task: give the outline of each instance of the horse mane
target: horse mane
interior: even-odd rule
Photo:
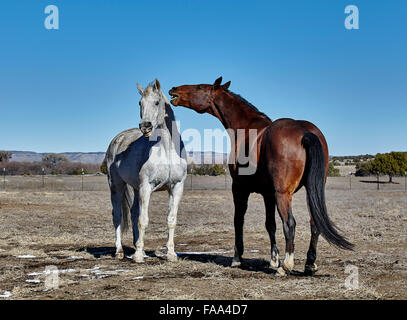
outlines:
[[[251,110],[261,117],[263,117],[271,121],[272,121],[267,115],[260,111],[259,110],[259,109],[249,102],[244,98],[242,96],[231,91],[226,89],[225,91],[229,93],[233,96],[239,100],[244,104]]]

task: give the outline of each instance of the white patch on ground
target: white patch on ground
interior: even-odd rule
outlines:
[[[92,275],[93,277],[100,278],[105,278],[113,275],[117,275],[121,273],[127,273],[132,271],[130,270],[119,269],[117,270],[101,270],[99,266],[97,266],[91,269],[87,269],[84,271],[89,271]],[[85,277],[89,277],[91,276],[87,274],[83,274],[80,276]]]
[[[98,266],[93,267],[95,268],[89,269],[79,270],[73,269],[55,270],[55,273],[60,274],[77,272],[81,272],[80,277],[89,278],[89,277],[94,278],[105,278],[114,275],[131,272],[131,270],[120,269],[116,270],[103,270]],[[49,271],[41,271],[39,272],[33,272],[26,275],[30,276],[44,276],[50,273]],[[26,282],[37,283],[41,281],[37,279],[28,279],[30,280],[26,280]]]
[[[133,259],[133,255],[125,255],[125,257],[129,259]],[[145,258],[152,258],[150,256],[146,255],[142,256]]]
[[[27,279],[29,280],[25,280],[25,282],[30,283],[40,283],[40,280],[38,279]]]
[[[8,298],[12,296],[12,293],[8,291],[4,291],[4,292],[1,296],[0,294],[0,298]]]
[[[134,280],[140,280],[144,278],[144,276],[137,276],[132,279]]]
[[[254,250],[250,250],[249,252],[256,253],[260,251],[255,249]]]
[[[18,257],[16,258],[25,259],[36,258],[36,256],[32,255],[19,255],[15,257]]]
[[[127,273],[131,271],[129,270],[111,270],[101,271],[97,270],[97,271],[92,272],[97,275],[107,275],[105,276],[112,275],[116,275],[120,273]]]
[[[63,270],[57,270],[37,272],[33,272],[26,275],[31,276],[38,276],[48,274],[51,272],[60,273],[71,273],[77,271],[74,269],[65,269]]]
[[[77,256],[71,256],[68,258],[73,259],[83,259],[83,257]]]

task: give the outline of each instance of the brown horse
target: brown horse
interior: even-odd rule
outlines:
[[[325,201],[325,186],[328,168],[328,150],[326,141],[320,130],[310,122],[285,118],[273,121],[244,99],[228,90],[231,81],[221,85],[222,78],[218,78],[213,84],[187,85],[172,88],[169,92],[172,98],[171,103],[175,106],[183,106],[194,110],[199,113],[208,113],[218,118],[229,133],[232,149],[229,164],[230,172],[233,180],[232,189],[235,208],[234,224],[235,230],[235,253],[232,266],[240,265],[244,249],[243,242],[243,230],[244,218],[250,193],[255,192],[263,195],[266,211],[266,227],[271,241],[271,257],[270,266],[279,274],[283,275],[293,270],[294,264],[294,239],[296,223],[292,211],[292,196],[304,185],[307,192],[307,200],[310,213],[311,237],[305,268],[305,274],[312,274],[318,269],[315,263],[317,242],[319,233],[330,243],[339,248],[352,250],[353,245],[340,235],[328,216]],[[275,210],[276,204],[282,221],[286,244],[285,258],[281,266],[275,236],[276,229]],[[244,164],[240,159],[243,152],[250,157]],[[242,175],[242,170],[251,166],[256,169]],[[250,139],[250,133],[255,131],[255,139]]]

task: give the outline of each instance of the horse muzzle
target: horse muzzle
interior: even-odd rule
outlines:
[[[171,96],[171,100],[170,101],[172,105],[177,106],[178,104],[179,96],[176,92],[177,88],[175,87],[174,87],[170,90],[169,91],[169,95]]]
[[[139,126],[140,130],[145,137],[150,137],[152,135],[153,127],[151,123],[152,122],[141,122]]]

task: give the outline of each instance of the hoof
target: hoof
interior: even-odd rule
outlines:
[[[241,261],[237,258],[233,258],[231,265],[231,267],[240,267],[241,265]]]
[[[119,252],[115,254],[115,258],[119,260],[123,260],[124,258],[124,253],[123,252]]]
[[[277,272],[277,270],[280,266],[280,262],[278,257],[275,258],[277,259],[271,259],[270,263],[270,267],[272,270],[276,270]]]
[[[285,258],[282,264],[282,266],[287,273],[289,273],[293,270],[294,266],[294,254],[292,254],[286,253]]]
[[[293,266],[284,262],[282,264],[282,268],[284,269],[287,274],[288,274],[293,270]]]
[[[178,258],[176,254],[174,253],[170,254],[167,254],[167,260],[170,262],[177,262],[178,260]]]
[[[283,277],[287,276],[287,274],[285,270],[283,269],[285,268],[279,267],[278,267],[276,271],[275,275],[279,277]]]
[[[133,256],[133,261],[137,263],[144,263],[144,255],[142,254],[135,253]]]
[[[313,276],[318,270],[318,268],[316,264],[315,263],[312,265],[305,265],[304,274],[308,276]]]

